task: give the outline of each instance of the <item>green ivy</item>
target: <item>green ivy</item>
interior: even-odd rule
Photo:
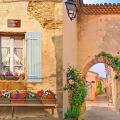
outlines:
[[[69,115],[70,112],[74,110],[71,109],[75,109],[78,113],[78,109],[80,114],[81,110],[81,108],[84,101],[85,101],[86,93],[86,87],[84,82],[84,78],[80,72],[75,68],[73,67],[69,67],[67,71],[67,85],[65,86],[65,90],[68,90],[71,94],[70,98],[71,96],[70,101],[71,99],[70,103],[70,107],[71,106],[69,110],[65,113],[65,118],[67,114],[67,118],[68,118],[68,114],[70,119],[71,117],[71,115]],[[77,118],[78,116],[78,114],[74,114],[76,115],[72,115],[73,116]]]
[[[111,67],[113,67],[113,68],[116,72],[117,73],[114,77],[114,79],[118,79],[119,78],[120,68],[120,57],[116,56],[114,56],[105,52],[103,52],[99,53],[96,57],[102,57],[100,56],[107,58],[111,63]]]
[[[116,71],[116,72],[120,72],[120,57],[116,56],[112,56],[112,55],[105,52],[103,52],[99,53],[96,57],[101,57],[101,56],[106,58],[110,61],[112,66]]]

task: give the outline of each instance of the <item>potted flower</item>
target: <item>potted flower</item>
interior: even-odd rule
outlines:
[[[78,120],[78,118],[80,114],[80,109],[77,107],[73,106],[72,108],[68,109],[66,113],[65,114],[65,120]]]
[[[5,79],[8,80],[18,80],[19,78],[19,76],[17,72],[13,73],[9,70],[7,70],[5,74]]]
[[[2,90],[1,92],[0,90],[0,104],[10,103],[10,92],[6,90]]]
[[[27,92],[26,103],[30,103],[28,104],[38,102],[36,98],[37,98],[37,97],[36,93],[32,92],[33,91],[29,91]]]
[[[54,93],[50,90],[40,90],[42,91],[38,91],[37,94],[38,97],[41,102],[42,103],[47,104],[45,103],[54,104],[56,103],[56,98]]]
[[[25,103],[26,95],[27,97],[27,92],[24,90],[15,90],[17,91],[12,91],[10,94],[11,98],[11,102],[12,104],[17,103],[21,104],[24,103]]]

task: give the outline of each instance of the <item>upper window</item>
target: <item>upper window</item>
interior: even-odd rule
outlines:
[[[7,72],[5,71],[10,70],[12,72],[19,72],[23,70],[23,62],[24,64],[23,59],[24,55],[23,50],[24,47],[23,46],[24,44],[23,43],[24,37],[22,36],[0,36],[0,66],[3,72]]]
[[[104,3],[120,3],[120,0],[83,0],[83,3],[86,4],[91,4]]]

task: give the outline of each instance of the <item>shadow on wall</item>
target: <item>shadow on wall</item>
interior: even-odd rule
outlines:
[[[56,87],[57,101],[57,107],[58,117],[60,120],[63,119],[63,56],[62,58],[63,50],[63,39],[62,35],[58,36],[55,36],[52,38],[55,49],[56,66],[56,85],[57,89]]]

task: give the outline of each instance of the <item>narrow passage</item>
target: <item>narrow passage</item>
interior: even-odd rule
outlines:
[[[96,101],[93,102],[89,101],[87,103],[87,110],[84,115],[84,119],[87,120],[120,120],[120,113],[117,113],[114,109],[114,108],[111,103],[108,102],[106,98],[106,96],[102,95],[101,95],[97,97]]]

